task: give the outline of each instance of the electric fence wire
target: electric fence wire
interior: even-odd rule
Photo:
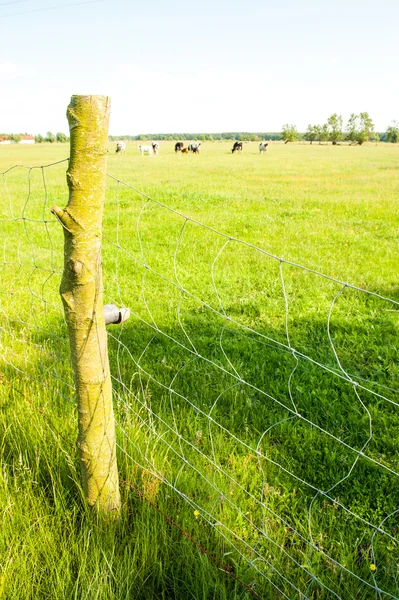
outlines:
[[[379,469],[399,481],[395,462],[367,451],[374,438],[373,417],[364,394],[396,410],[399,405],[388,393],[396,397],[397,388],[350,373],[343,365],[331,329],[331,321],[338,302],[349,291],[398,308],[398,302],[377,293],[360,288],[274,255],[254,245],[223,233],[173,209],[110,174],[115,187],[116,221],[112,238],[106,231],[102,240],[113,257],[106,278],[113,281],[112,291],[106,293],[110,300],[129,307],[136,324],[144,326],[149,337],[140,351],[129,339],[129,324],[122,324],[116,334],[108,332],[117,367],[112,375],[120,435],[119,452],[138,468],[149,473],[195,514],[209,530],[222,539],[234,554],[254,575],[254,590],[261,598],[270,585],[282,597],[312,599],[316,594],[347,600],[360,597],[397,598],[397,576],[384,561],[380,550],[382,538],[394,546],[394,556],[399,540],[390,522],[398,513],[398,506],[375,522],[333,493],[348,480],[355,481],[358,469]],[[0,287],[0,330],[1,334],[0,355],[10,371],[22,374],[34,384],[39,364],[40,385],[51,387],[57,382],[57,394],[70,402],[74,387],[67,366],[69,361],[64,329],[55,333],[54,320],[64,320],[54,292],[61,275],[61,250],[53,229],[56,220],[48,215],[49,187],[45,173],[67,161],[59,161],[46,166],[25,168],[21,164],[0,173],[6,200],[0,213],[3,253],[2,269],[13,280],[6,288]],[[229,250],[239,255],[239,248],[248,249],[274,262],[277,267],[284,313],[285,340],[274,338],[231,316],[220,291],[217,268]],[[311,418],[295,399],[293,384],[300,366],[305,363],[349,387],[367,427],[364,438],[352,444],[347,436],[339,436]],[[338,285],[329,305],[325,329],[335,364],[327,364],[296,348],[291,336],[290,305],[286,271],[291,267]],[[298,424],[324,436],[348,452],[345,470],[323,488],[297,473],[271,453],[267,441],[273,433]],[[232,327],[239,341],[258,344],[293,360],[286,383],[286,400],[248,379],[225,344]],[[208,272],[217,306],[182,282],[179,269],[189,224],[221,240],[221,246],[215,249]],[[240,392],[253,393],[274,407],[275,420],[262,430],[255,443],[222,423],[218,408],[223,399]],[[166,212],[181,221],[174,243],[172,277],[151,264],[143,238],[143,219],[152,207]],[[344,516],[341,525],[350,522],[365,540],[369,534],[368,565],[358,569],[356,561],[345,564],[335,549],[344,532],[320,531],[319,512],[325,504]],[[208,311],[206,315],[217,318],[219,361],[204,351],[202,342],[195,339],[185,324],[182,305],[187,298]],[[307,506],[306,519],[296,523],[287,508],[272,500],[269,491],[271,468],[284,475],[285,485],[298,485]],[[181,381],[199,367],[219,373],[222,389],[217,390],[207,409],[185,392]],[[182,338],[161,325],[151,307],[154,293],[148,280],[150,276],[179,294],[173,309]],[[220,440],[235,453],[255,458],[259,480],[255,490],[240,472],[218,457]],[[158,355],[157,346],[160,340],[184,353],[187,358],[164,380],[149,368]],[[134,253],[122,243],[125,226],[131,231],[131,223],[121,219],[123,189],[123,205],[134,206],[141,197],[135,227],[135,239],[140,251]],[[24,203],[16,202],[7,185],[7,179],[18,166],[27,172],[27,194]],[[202,445],[203,431],[198,431],[195,441],[184,435],[185,427],[178,419],[183,407],[192,420],[206,423],[207,443]],[[162,447],[178,466],[168,474],[154,457],[155,449]],[[194,497],[185,488],[184,477],[189,471],[205,492]],[[142,269],[140,292],[130,290],[126,277]],[[150,399],[153,393],[168,397],[169,417]],[[130,415],[148,441],[139,440],[126,423],[126,415]],[[32,188],[32,173],[40,171],[42,200]],[[129,293],[141,304],[140,312],[129,305]],[[28,311],[18,311],[16,304],[21,301],[27,303]],[[326,550],[323,536],[334,537]],[[46,241],[38,245],[37,228]],[[223,510],[235,516],[226,521]],[[9,238],[17,233],[18,243]]]
[[[119,179],[109,176],[116,181],[118,191],[122,185],[132,190],[143,198],[143,205],[137,218],[136,228],[142,259],[140,264],[135,257],[128,252],[130,258],[143,269],[142,286],[142,298],[148,313],[149,320],[145,322],[139,314],[135,315],[137,319],[144,321],[146,325],[154,330],[154,335],[159,334],[169,339],[174,343],[183,347],[188,352],[194,355],[193,361],[199,359],[211,363],[214,367],[236,379],[236,383],[231,386],[242,385],[254,388],[259,393],[271,399],[287,411],[293,414],[289,417],[284,419],[268,428],[261,436],[256,449],[248,446],[211,417],[211,413],[218,401],[220,396],[215,401],[207,416],[209,424],[209,434],[211,442],[213,459],[215,454],[212,442],[211,424],[217,426],[233,438],[235,442],[240,443],[252,452],[257,453],[260,458],[273,464],[314,491],[314,495],[309,505],[308,518],[309,539],[304,538],[289,522],[285,521],[285,525],[306,542],[311,547],[312,551],[324,555],[327,560],[339,567],[345,572],[375,591],[376,597],[397,597],[377,586],[375,574],[371,571],[373,583],[367,581],[330,556],[317,545],[312,530],[312,520],[314,504],[320,495],[345,511],[353,518],[358,519],[373,530],[371,542],[371,551],[373,560],[375,559],[374,544],[376,532],[381,533],[397,543],[397,539],[387,531],[382,529],[381,524],[377,525],[371,523],[345,506],[339,501],[331,496],[331,492],[351,476],[359,460],[363,458],[375,463],[397,477],[397,471],[368,455],[365,451],[373,437],[372,418],[369,410],[359,395],[359,390],[363,389],[397,407],[396,402],[382,394],[377,393],[370,388],[361,384],[356,380],[343,368],[338,356],[331,333],[331,318],[335,304],[339,296],[344,293],[347,288],[370,295],[398,306],[397,302],[381,295],[343,282],[313,270],[280,258],[252,245],[222,233],[191,218],[184,215],[147,195]],[[284,346],[284,350],[289,351],[295,360],[295,364],[288,379],[288,394],[292,404],[292,408],[282,403],[276,398],[245,380],[240,375],[224,349],[223,340],[224,323],[221,329],[219,342],[221,351],[231,369],[226,368],[199,353],[194,343],[183,324],[180,300],[176,308],[178,324],[190,345],[186,346],[163,330],[158,326],[147,301],[146,288],[146,279],[147,273],[151,273],[162,279],[166,280],[172,286],[177,287],[182,294],[193,295],[188,288],[183,286],[178,277],[177,260],[179,247],[186,225],[189,221],[207,229],[218,236],[227,239],[216,254],[211,267],[211,276],[215,293],[220,305],[220,310],[214,309],[201,298],[195,297],[197,301],[214,311],[226,321],[232,322],[252,334],[263,335],[247,327],[234,321],[226,312],[215,282],[214,269],[218,260],[230,242],[234,241],[266,254],[279,263],[281,283],[285,306],[286,337],[287,341],[286,345],[274,339],[266,338],[268,342]],[[362,409],[366,413],[369,426],[369,434],[359,449],[354,447],[300,414],[295,404],[291,388],[291,382],[298,365],[299,358],[311,362],[350,383],[354,394]],[[262,440],[271,428],[294,418],[304,420],[306,424],[319,430],[353,452],[354,456],[345,475],[324,490],[316,487],[308,482],[301,479],[295,474],[265,455],[259,450]],[[289,328],[289,305],[286,289],[283,268],[285,264],[304,270],[331,281],[341,286],[331,301],[327,319],[327,335],[337,363],[337,370],[333,370],[326,365],[312,359],[303,353],[295,350],[290,343]],[[149,202],[180,217],[183,223],[176,242],[173,268],[175,279],[168,279],[151,266],[145,254],[140,232],[140,222]],[[131,359],[148,380],[152,380],[158,385],[189,404],[191,408],[204,415],[203,411],[192,403],[188,397],[183,396],[173,389],[174,378],[168,386],[162,383],[140,365],[140,361],[136,361],[127,348],[125,348]],[[318,584],[335,597],[340,597],[335,591],[326,585],[305,568],[306,575],[315,580]],[[179,440],[181,460],[186,461],[182,448],[182,444],[191,444],[187,439],[183,439],[176,428],[173,432]],[[229,474],[221,469],[212,458],[208,457],[214,469],[222,473],[224,477],[229,478]],[[160,417],[151,410],[151,430],[156,434],[152,420]],[[125,253],[125,249],[120,246],[117,238],[115,246],[119,251]],[[397,509],[384,518],[384,522],[397,513]],[[221,489],[216,489],[217,493],[227,500]],[[267,511],[269,507],[261,501],[263,511]],[[201,453],[192,443],[191,449]],[[234,505],[234,510],[240,513],[240,508]],[[281,545],[279,549],[286,553],[285,549]],[[298,593],[303,594],[305,592],[295,589]],[[263,474],[265,481],[266,475],[261,466]],[[163,422],[164,427],[169,427],[167,423]],[[171,409],[173,414],[173,404],[171,400]],[[143,353],[147,352],[150,342]],[[211,525],[213,521],[209,520],[207,524]],[[277,517],[281,519],[280,515],[273,514]],[[237,487],[243,487],[236,482]],[[262,533],[259,528],[257,534]],[[118,344],[122,343],[119,337]],[[150,409],[145,405],[146,411]],[[179,371],[174,377],[178,377]],[[139,397],[135,400],[140,402]],[[112,244],[109,238],[107,241]],[[245,515],[241,515],[245,520]],[[252,522],[252,527],[256,528]]]

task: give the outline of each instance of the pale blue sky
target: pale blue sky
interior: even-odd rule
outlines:
[[[310,124],[323,123],[332,112],[339,112],[347,120],[351,112],[369,111],[377,130],[383,131],[393,119],[399,119],[398,42],[399,0],[293,1],[248,0],[150,1],[106,0],[83,4],[76,0],[0,0],[0,132],[68,132],[65,111],[71,94],[104,94],[112,97],[111,134],[127,134],[169,132],[280,131],[283,123],[293,123],[302,131]],[[59,5],[57,9],[39,10]]]

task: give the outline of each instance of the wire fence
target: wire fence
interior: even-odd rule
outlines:
[[[399,565],[398,390],[397,332],[399,302],[275,256],[255,246],[225,234],[186,215],[109,174],[103,238],[105,301],[130,308],[131,320],[107,331],[118,429],[118,449],[123,464],[125,485],[162,514],[221,569],[235,578],[257,598],[398,598]],[[62,229],[50,213],[48,206],[62,197],[66,160],[43,167],[14,167],[1,174],[0,225],[2,252],[0,299],[1,354],[5,376],[15,381],[15,373],[52,391],[44,411],[50,415],[54,402],[73,402],[74,387],[70,369],[67,336],[58,292],[63,260]]]

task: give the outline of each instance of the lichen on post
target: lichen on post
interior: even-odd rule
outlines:
[[[105,193],[108,129],[110,109],[110,98],[103,96],[72,96],[67,112],[70,131],[70,160],[67,175],[69,190],[69,200],[65,210],[55,206],[51,209],[63,226],[64,236],[64,269],[60,289],[68,329],[77,396],[79,433],[78,444],[84,492],[89,505],[103,514],[118,513],[120,506],[119,485],[116,458],[116,443],[111,384],[103,306],[102,264],[101,255],[102,221]]]

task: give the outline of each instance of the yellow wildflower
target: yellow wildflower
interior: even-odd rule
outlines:
[[[194,515],[197,519],[200,514],[198,510],[196,510],[194,511]]]
[[[373,564],[370,564],[370,570],[372,571],[376,571],[377,568],[375,564],[371,563]]]

